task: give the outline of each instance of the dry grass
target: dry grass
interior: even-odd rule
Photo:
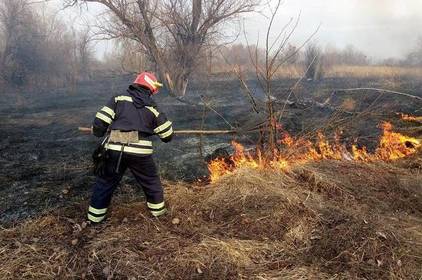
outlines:
[[[394,83],[395,80],[405,77],[419,80],[422,79],[422,68],[418,67],[381,66],[364,66],[342,65],[335,65],[328,67],[324,70],[324,76],[330,78],[356,78],[360,79],[369,78],[383,78]],[[276,74],[276,78],[282,78],[299,79],[303,74],[304,70],[302,66],[296,65],[287,65],[279,69]],[[221,75],[234,71],[232,66],[225,66],[214,70],[214,74]],[[252,76],[254,75],[254,70],[252,69],[243,69],[243,72],[248,73]]]
[[[234,279],[419,279],[422,275],[422,182],[420,166],[410,164],[420,159],[420,155],[394,165],[376,165],[329,161],[295,167],[288,175],[252,170],[240,170],[210,186],[194,186],[181,183],[167,186],[166,190],[170,213],[165,217],[158,219],[147,216],[147,210],[143,202],[127,204],[117,200],[107,223],[94,227],[84,227],[85,205],[79,205],[0,231],[0,279]],[[178,218],[181,223],[175,223],[173,218]]]
[[[418,79],[422,79],[422,68],[414,67],[383,66],[354,66],[340,65],[336,65],[327,69],[326,77],[334,77],[357,78],[367,78],[382,77],[388,79],[392,79],[402,77],[406,77]]]

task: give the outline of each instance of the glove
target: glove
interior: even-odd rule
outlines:
[[[103,145],[98,145],[98,146],[94,151],[92,155],[93,163],[93,173],[97,176],[102,177],[105,175],[106,167],[106,163],[108,156],[107,150],[105,149]]]

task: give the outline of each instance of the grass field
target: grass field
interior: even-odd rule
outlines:
[[[364,66],[342,65],[334,65],[332,66],[326,66],[324,70],[326,78],[356,78],[354,79],[371,78],[398,79],[402,78],[411,79],[415,79],[422,80],[422,67],[410,67],[388,66]],[[297,79],[302,77],[305,69],[301,66],[295,65],[287,65],[280,68],[276,74],[276,78],[295,78]],[[212,71],[215,74],[219,74],[231,72],[234,66],[229,66],[220,66]],[[248,67],[242,67],[242,70],[252,76],[255,71],[252,66]],[[265,68],[261,66],[263,70]]]

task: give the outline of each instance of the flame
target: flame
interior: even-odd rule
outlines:
[[[409,137],[393,131],[392,123],[385,122],[380,125],[383,131],[379,144],[375,151],[371,153],[364,147],[358,147],[356,144],[352,146],[350,151],[340,141],[340,137],[336,134],[334,143],[330,143],[326,136],[319,132],[315,142],[302,138],[295,138],[286,132],[282,132],[282,138],[278,142],[287,148],[276,152],[269,158],[264,157],[260,150],[256,150],[252,153],[245,150],[244,146],[234,141],[232,143],[234,150],[234,154],[228,159],[216,159],[209,163],[208,168],[210,172],[210,178],[213,183],[225,175],[234,173],[238,169],[243,168],[264,169],[269,168],[275,170],[287,171],[292,166],[305,163],[310,161],[331,160],[340,160],[368,162],[381,161],[393,161],[414,154],[422,145],[421,141],[415,138]]]
[[[422,116],[413,116],[406,114],[402,114],[404,113],[400,114],[402,120],[407,121],[418,122],[422,122]]]

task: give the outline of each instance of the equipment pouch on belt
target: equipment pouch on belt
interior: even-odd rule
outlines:
[[[110,132],[110,136],[109,141],[111,142],[124,144],[135,143],[139,141],[139,136],[137,131],[125,131],[115,130],[111,130]]]
[[[93,163],[93,173],[97,176],[102,176],[105,174],[106,162],[108,155],[107,151],[105,148],[105,144],[108,139],[108,136],[104,138],[104,139],[97,147],[94,151],[92,155]]]
[[[121,161],[125,148],[125,146],[127,146],[131,143],[138,143],[140,139],[139,140],[139,136],[138,131],[129,131],[111,130],[110,133],[109,139],[109,143],[116,143],[121,146],[119,157],[115,169],[115,173],[119,173]]]

